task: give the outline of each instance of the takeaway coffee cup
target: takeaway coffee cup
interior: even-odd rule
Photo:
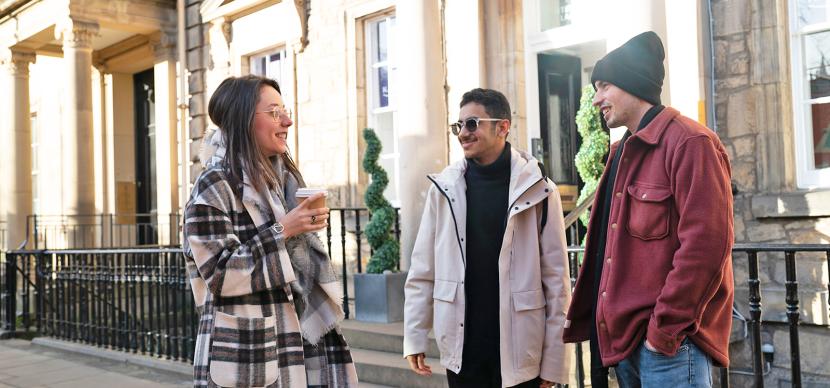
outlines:
[[[309,208],[313,209],[326,207],[326,202],[327,190],[320,188],[299,188],[296,193],[296,197],[299,202],[305,201],[308,198],[318,193],[322,193],[326,194],[323,197],[319,198],[313,203],[309,204]]]

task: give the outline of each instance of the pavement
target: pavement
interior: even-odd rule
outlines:
[[[38,345],[26,340],[11,339],[0,341],[0,388],[15,387],[81,387],[85,388],[104,387],[132,388],[161,387],[188,387],[193,385],[189,377],[181,374],[126,362],[107,359]]]
[[[192,387],[190,366],[180,362],[166,361],[144,356],[130,354],[41,337],[31,341],[19,339],[0,340],[0,388],[17,387],[77,387],[81,388],[114,387],[122,388],[171,387]],[[388,388],[390,387],[361,382],[360,388]]]

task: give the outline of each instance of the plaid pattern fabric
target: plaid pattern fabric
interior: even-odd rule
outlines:
[[[295,309],[290,283],[296,279],[281,235],[270,228],[274,221],[272,215],[250,206],[235,195],[221,168],[213,166],[204,171],[197,181],[185,210],[184,227],[184,245],[191,288],[200,314],[194,361],[194,387],[357,387],[357,376],[348,346],[337,325],[313,344],[303,339],[299,318]]]

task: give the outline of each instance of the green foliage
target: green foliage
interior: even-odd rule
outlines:
[[[576,121],[579,133],[582,138],[581,146],[575,158],[576,168],[582,180],[585,184],[577,201],[577,206],[581,203],[596,190],[604,167],[603,158],[608,152],[610,139],[609,134],[604,131],[601,125],[598,109],[591,104],[596,93],[590,84],[583,88],[580,103],[580,108],[576,115]],[[587,211],[580,216],[580,221],[587,226],[591,211]]]
[[[371,218],[365,229],[365,233],[373,252],[366,269],[367,273],[382,273],[387,270],[395,272],[400,256],[400,246],[392,234],[392,228],[395,218],[395,210],[383,195],[385,189],[388,184],[387,173],[376,163],[382,147],[380,141],[374,131],[370,128],[364,128],[363,135],[367,145],[362,168],[371,175],[371,183],[368,187],[364,197],[366,205],[371,213]]]

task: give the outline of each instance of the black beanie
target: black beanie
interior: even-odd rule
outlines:
[[[597,80],[608,82],[654,105],[660,105],[660,95],[665,74],[663,63],[665,56],[663,44],[656,33],[648,31],[634,37],[621,46],[610,52],[596,63],[591,76],[591,84],[596,88],[595,84]]]

